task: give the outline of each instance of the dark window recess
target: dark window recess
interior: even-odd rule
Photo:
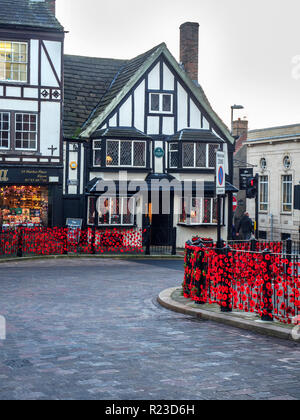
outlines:
[[[151,97],[151,111],[159,111],[159,106],[160,98],[159,94],[152,94]]]
[[[287,241],[285,240],[291,239],[291,235],[288,233],[281,233],[281,240],[283,241]]]
[[[10,127],[10,114],[5,112],[1,112],[0,115],[0,148],[5,148],[5,149],[9,148]]]
[[[166,112],[171,112],[171,95],[163,95],[163,111]]]
[[[259,239],[266,240],[267,240],[267,232],[265,231],[259,231]]]

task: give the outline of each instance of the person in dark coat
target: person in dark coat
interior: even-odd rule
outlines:
[[[243,217],[240,220],[238,224],[236,229],[237,231],[237,236],[243,236],[242,237],[243,240],[249,240],[251,239],[251,235],[254,233],[253,222],[249,216],[249,212],[245,212]],[[241,235],[240,235],[240,231],[241,231]]]

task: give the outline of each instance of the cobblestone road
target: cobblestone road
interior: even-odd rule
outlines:
[[[7,341],[0,341],[0,399],[169,399],[173,400],[208,399],[300,399],[300,350],[299,345],[250,333],[210,322],[197,321],[191,318],[165,310],[156,304],[156,297],[162,289],[182,284],[182,261],[138,261],[70,259],[1,264],[0,293],[0,314],[7,318]]]

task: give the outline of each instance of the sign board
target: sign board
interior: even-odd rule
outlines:
[[[82,224],[83,220],[81,219],[69,218],[66,220],[66,224],[68,228],[68,238],[69,242],[73,243],[79,243],[81,232]]]
[[[235,196],[233,196],[233,212],[235,212],[237,208],[238,202],[237,201],[237,197]]]
[[[253,178],[253,168],[240,168],[239,171],[239,175],[240,181],[239,179],[240,185],[240,190],[247,190],[247,183],[249,178]]]
[[[27,167],[8,167],[0,165],[0,184],[13,184],[30,185],[35,184],[40,185],[52,183],[59,183],[61,178],[61,171],[56,168],[49,168]]]
[[[219,195],[225,195],[225,153],[217,150],[216,155],[216,194]]]

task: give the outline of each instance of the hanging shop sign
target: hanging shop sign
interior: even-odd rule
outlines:
[[[70,163],[70,167],[72,170],[76,170],[78,165],[77,166],[77,162],[73,161]]]
[[[34,168],[18,167],[2,168],[0,165],[0,184],[20,184],[24,185],[29,184],[38,184],[59,183],[61,178],[59,175],[57,168]]]

